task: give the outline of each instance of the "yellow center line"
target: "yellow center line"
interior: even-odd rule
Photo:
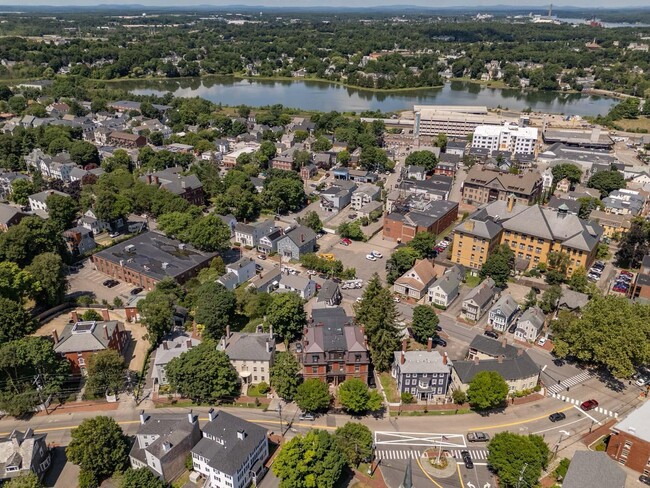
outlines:
[[[457,471],[459,479],[461,486],[461,488],[465,488],[464,481],[463,483],[462,475],[460,470],[460,466],[461,465],[457,464]]]
[[[427,478],[438,488],[444,488],[434,480],[424,469],[419,458],[417,457],[416,456],[416,461],[422,471]]]
[[[472,427],[467,429],[471,431],[474,430],[484,430],[495,429],[513,426],[527,423],[546,418],[552,413],[557,412],[563,412],[572,409],[573,405],[557,410],[555,410],[544,415],[536,417],[508,423],[490,426],[486,426]]]

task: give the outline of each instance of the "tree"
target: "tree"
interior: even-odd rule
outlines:
[[[572,290],[582,293],[586,293],[588,288],[589,282],[587,276],[587,270],[581,266],[576,268],[567,283],[568,287]]]
[[[16,264],[9,261],[4,261],[0,263],[0,296],[11,299],[16,302],[22,303],[27,297],[32,296],[40,288],[34,276],[29,271],[20,269]]]
[[[448,142],[448,138],[446,134],[444,133],[439,133],[437,136],[435,143],[435,146],[440,148],[440,150],[444,152],[446,148]]]
[[[339,387],[338,393],[340,403],[346,410],[352,414],[360,414],[369,410],[373,411],[380,410],[382,403],[382,398],[376,390],[370,390],[365,382],[354,377],[343,382]]]
[[[470,404],[473,408],[480,410],[485,410],[495,408],[502,405],[508,395],[509,389],[508,385],[500,374],[494,371],[483,371],[476,374],[470,382],[467,392],[467,396]]]
[[[373,434],[367,426],[359,423],[348,422],[344,426],[337,428],[334,434],[335,442],[342,453],[348,465],[352,468],[356,468],[360,463],[371,459],[373,451]]]
[[[29,472],[28,474],[15,478],[11,479],[3,485],[6,488],[41,488],[44,486],[41,482],[37,475],[33,472]]]
[[[62,232],[72,227],[77,215],[79,208],[78,204],[70,197],[52,193],[46,199],[46,204],[48,208],[48,214],[49,218],[56,226]]]
[[[285,444],[278,454],[272,467],[273,472],[280,480],[280,488],[332,488],[336,486],[346,462],[346,457],[342,456],[334,439],[327,431],[315,429],[310,431],[304,436],[298,435]]]
[[[597,209],[601,210],[604,209],[604,204],[600,199],[593,197],[587,196],[578,198],[578,202],[580,203],[580,207],[578,217],[582,219],[588,219],[592,211]]]
[[[480,278],[482,280],[489,276],[494,281],[496,286],[501,288],[505,286],[507,282],[511,272],[514,268],[514,253],[507,245],[502,244],[491,254],[481,268],[480,273]]]
[[[569,254],[564,252],[549,252],[547,259],[547,270],[545,276],[546,282],[551,285],[555,285],[564,282],[567,274],[567,271],[571,261]]]
[[[620,242],[619,249],[616,254],[616,262],[617,266],[625,268],[639,268],[644,257],[650,251],[650,223],[644,219],[640,218],[636,218],[632,221],[631,228],[624,235]]]
[[[83,313],[81,317],[83,321],[102,321],[103,319],[102,315],[100,313],[93,309],[88,309]]]
[[[294,399],[299,408],[305,412],[315,412],[326,409],[328,408],[332,400],[327,383],[321,381],[315,378],[311,378],[306,380],[298,386],[295,394]]]
[[[264,189],[260,195],[260,201],[263,207],[274,212],[283,213],[290,211],[296,211],[300,209],[304,206],[306,199],[303,182],[290,178],[279,178],[275,177],[266,182]],[[291,172],[284,172],[290,175]]]
[[[387,282],[392,285],[394,282],[414,265],[416,260],[421,258],[419,251],[408,246],[396,250],[386,262],[387,278]]]
[[[85,166],[89,164],[99,164],[99,155],[97,147],[89,142],[85,141],[74,141],[69,148],[70,158],[76,163],[82,166]]]
[[[339,164],[344,167],[348,166],[351,157],[350,153],[346,150],[343,150],[338,153],[337,154],[336,159]]]
[[[170,332],[173,325],[174,305],[173,297],[158,290],[154,290],[136,304],[141,317],[141,321],[146,328],[149,336],[149,340],[152,345],[157,344],[166,334]]]
[[[11,261],[22,267],[29,265],[36,256],[45,252],[58,252],[61,256],[66,253],[61,235],[54,224],[48,220],[44,220],[38,217],[26,217],[20,221],[20,223],[11,227],[5,232],[0,234],[0,261]]]
[[[501,432],[494,435],[488,446],[488,463],[492,466],[499,478],[500,486],[502,485],[506,488],[512,488],[523,485],[528,486],[536,486],[543,470],[547,467],[550,452],[543,438],[537,435],[520,435],[508,432]]]
[[[307,319],[302,300],[297,294],[291,293],[279,293],[274,295],[267,311],[267,323],[272,329],[274,333],[282,340],[289,342],[300,335],[307,323]]]
[[[553,183],[556,184],[565,178],[569,180],[571,183],[575,183],[579,182],[582,176],[582,171],[577,165],[569,163],[565,163],[554,166],[551,171],[553,176]]]
[[[68,286],[65,271],[65,266],[61,257],[57,254],[50,252],[47,252],[37,255],[32,262],[26,269],[32,276],[39,277],[35,289],[34,297],[42,304],[49,306],[57,305],[63,302]]]
[[[233,293],[220,283],[214,282],[207,282],[200,286],[196,292],[195,307],[195,318],[196,322],[204,326],[206,336],[218,341],[225,333],[226,327],[234,315],[236,303],[235,297]]]
[[[558,285],[552,285],[544,291],[540,300],[539,305],[543,312],[548,314],[555,310],[557,306],[558,302],[562,295],[562,288]]]
[[[434,249],[436,246],[436,237],[434,234],[427,232],[418,232],[408,244],[408,248],[409,247],[417,251],[422,258],[426,258],[428,259],[434,257]]]
[[[283,351],[277,353],[275,359],[274,363],[270,371],[270,377],[271,385],[279,396],[286,401],[292,401],[296,393],[301,380],[301,368],[299,363],[291,353]]]
[[[139,469],[130,468],[125,471],[120,480],[119,488],[167,488],[168,484],[162,481],[147,468],[137,468]]]
[[[126,364],[120,353],[112,349],[108,349],[94,353],[91,357],[88,364],[88,375],[86,384],[86,388],[90,391],[98,395],[108,395],[112,393],[116,394],[121,390],[125,382],[125,375],[127,368]]]
[[[427,173],[432,172],[437,164],[437,159],[434,153],[430,151],[426,150],[416,151],[412,152],[406,157],[405,161],[405,165],[411,165],[420,166],[424,167]]]
[[[461,389],[454,389],[452,392],[452,399],[456,404],[461,405],[467,402],[467,395],[465,391]]]
[[[425,305],[417,305],[413,311],[413,318],[411,326],[412,328],[414,337],[417,342],[426,343],[429,338],[435,338],[437,335],[437,327],[439,323],[439,318],[432,307]]]
[[[26,205],[29,203],[28,199],[29,195],[35,194],[35,188],[31,181],[27,179],[15,179],[11,184],[11,195],[10,197],[12,201],[20,205]]]
[[[128,465],[129,442],[116,421],[109,417],[103,416],[97,416],[82,421],[78,428],[73,429],[71,434],[72,438],[66,450],[67,459],[74,464],[80,466],[82,473],[89,473],[98,483],[118,472],[122,472]]]
[[[305,215],[300,221],[301,224],[312,229],[313,231],[318,233],[322,230],[323,226],[322,222],[317,212],[313,211],[308,211]]]
[[[525,299],[524,303],[521,308],[523,312],[524,311],[528,309],[537,305],[537,295],[535,291],[531,288],[530,290],[525,297]]]
[[[195,220],[191,225],[188,230],[187,236],[190,243],[200,250],[210,252],[222,251],[228,248],[230,243],[230,229],[217,214],[212,214]]]
[[[626,183],[623,174],[617,170],[611,170],[609,171],[600,171],[594,174],[589,180],[587,185],[588,187],[598,189],[601,194],[601,198],[608,196],[613,191],[625,187]]]
[[[21,303],[0,296],[0,344],[6,342],[20,338],[32,332],[34,327],[34,322],[29,313],[24,308]]]
[[[208,339],[184,353],[170,361],[166,369],[166,375],[172,388],[186,398],[190,398],[197,403],[208,402],[215,402],[228,398],[236,397],[240,391],[239,377],[225,352],[218,350],[214,341]]]
[[[356,220],[352,222],[344,222],[339,225],[337,229],[337,233],[342,237],[351,239],[357,241],[365,241],[366,237],[361,228],[360,221]]]

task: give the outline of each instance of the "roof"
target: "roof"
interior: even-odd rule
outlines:
[[[490,187],[516,193],[530,195],[536,186],[541,185],[542,178],[540,173],[536,171],[529,171],[518,174],[504,173],[498,171],[487,169],[481,165],[474,165],[468,172],[465,180],[465,184],[471,184],[486,187]]]
[[[257,228],[267,226],[274,230],[275,226],[275,222],[271,219],[261,221],[247,224],[242,222],[237,222],[235,226],[235,231],[246,234],[253,234]]]
[[[577,215],[580,209],[581,205],[579,201],[573,199],[563,198],[559,198],[555,196],[552,196],[547,205],[550,209],[558,210],[562,205],[566,206],[566,210],[573,214]]]
[[[275,341],[272,335],[267,333],[254,333],[234,332],[228,337],[224,337],[219,347],[225,351],[229,358],[233,360],[270,361],[273,355]]]
[[[432,351],[420,350],[418,351],[408,351],[404,352],[405,360],[404,364],[401,364],[401,359],[402,351],[394,351],[394,362],[399,365],[401,374],[424,373],[450,373],[451,361],[445,364],[443,357],[438,351]]]
[[[179,166],[176,166],[152,173],[144,175],[139,178],[142,181],[147,181],[149,177],[158,178],[159,187],[180,195],[184,193],[188,190],[202,188],[202,184],[195,174],[186,175],[182,175],[183,168]]]
[[[217,254],[204,252],[198,250],[177,240],[169,238],[157,232],[148,231],[137,235],[127,240],[96,253],[93,257],[98,257],[134,270],[158,280],[168,277],[176,278],[191,270],[208,264]]]
[[[23,473],[30,470],[36,452],[35,448],[35,444],[40,441],[45,445],[45,441],[46,434],[35,434],[30,427],[24,432],[13,430],[10,435],[1,437],[0,440],[0,478],[9,478]],[[14,471],[7,473],[6,469],[9,465],[19,467],[20,471],[16,472]]]
[[[247,421],[223,411],[215,411],[214,418],[203,427],[203,437],[192,450],[193,453],[207,459],[207,464],[214,469],[233,476],[247,461],[260,444],[266,440],[267,431],[265,428]],[[238,432],[243,432],[242,438],[238,438]]]
[[[347,316],[345,310],[339,306],[334,308],[318,309],[312,309],[312,325],[308,327],[305,336],[308,344],[305,348],[305,352],[344,351],[368,351],[364,344],[364,338],[360,328],[352,324],[352,318]]]
[[[420,259],[416,261],[414,266],[395,281],[395,284],[407,284],[412,287],[421,290],[427,288],[430,283],[435,279],[437,275],[435,267],[433,263],[426,259]],[[414,272],[420,278],[421,282],[411,276]]]
[[[0,203],[0,223],[7,224],[18,215],[24,215],[19,208],[13,207],[9,205]]]
[[[650,417],[650,402],[646,402],[633,411],[624,419],[613,426],[611,430],[618,432],[624,432],[637,438],[650,443],[650,422],[647,421]]]
[[[440,277],[431,285],[430,289],[439,288],[446,294],[448,295],[458,288],[460,285],[462,280],[459,273],[447,271],[444,275]]]
[[[459,224],[454,228],[454,232],[470,235],[490,240],[496,236],[501,232],[502,228],[498,221],[497,216],[493,216],[488,213],[487,209],[481,208],[472,213],[467,219]]]
[[[71,196],[58,190],[45,190],[38,193],[33,194],[28,197],[29,199],[40,202],[45,203],[47,198],[52,195],[57,195],[67,197]]]
[[[650,254],[645,254],[642,260],[641,267],[641,269],[645,269],[650,271]]]
[[[508,359],[511,359],[517,356],[519,348],[507,343],[506,339],[499,340],[488,337],[484,335],[476,335],[469,345],[469,350],[475,350],[478,352],[495,358],[499,356],[503,356]]]
[[[136,141],[144,137],[139,135],[120,131],[114,131],[109,134],[110,139],[111,138],[120,139],[132,141]]]
[[[226,264],[226,269],[241,269],[246,267],[252,264],[255,264],[254,260],[249,257],[244,256],[235,262],[227,265]]]
[[[180,446],[182,441],[189,436],[191,436],[194,430],[198,431],[198,423],[193,415],[194,422],[190,423],[188,414],[167,414],[156,413],[154,414],[143,414],[144,423],[139,424],[137,435],[155,436],[157,438],[149,443],[144,449],[140,449],[138,441],[133,444],[130,455],[140,459],[139,452],[143,451],[147,451],[154,455],[156,458],[161,459],[174,451],[174,447]]]
[[[528,321],[539,331],[543,327],[546,317],[542,310],[539,307],[535,306],[529,308],[525,310],[516,323],[520,324]]]
[[[334,298],[338,291],[339,291],[339,287],[337,283],[331,280],[325,280],[320,289],[318,295],[317,301],[321,302],[322,301],[328,301]]]
[[[316,234],[311,228],[304,226],[300,225],[285,234],[285,237],[287,237],[299,247],[303,246],[311,241],[316,241]]]
[[[191,348],[201,344],[201,340],[192,338],[186,333],[178,333],[170,336],[161,343],[156,350],[154,364],[157,365],[166,365],[173,359],[179,356],[190,349],[188,346],[188,340],[191,344]],[[167,348],[164,347],[166,343]]]
[[[125,331],[123,323],[112,320],[110,321],[83,321],[66,324],[62,332],[59,336],[59,340],[54,346],[54,351],[58,353],[71,353],[89,351],[100,351],[108,348],[110,340],[117,328],[121,332]]]
[[[492,299],[496,292],[495,283],[491,278],[487,278],[476,287],[471,290],[466,296],[464,301],[473,300],[481,309]]]
[[[514,299],[509,293],[504,293],[492,307],[490,312],[494,311],[499,310],[507,317],[509,317],[517,310],[518,306],[517,302]]]
[[[287,274],[282,274],[280,281],[280,285],[290,289],[295,290],[304,291],[309,285],[313,281],[309,278],[297,275]]]
[[[528,378],[539,374],[540,370],[539,366],[531,359],[527,352],[522,351],[521,355],[512,358],[496,359],[461,361],[455,361],[453,367],[462,383],[467,385],[479,372],[490,371],[494,371],[498,373],[507,381],[511,381]]]
[[[599,486],[611,488],[624,488],[626,485],[626,473],[606,452],[592,451],[576,451],[572,458],[567,472],[562,482],[562,488],[581,488],[591,486]]]
[[[585,294],[568,289],[563,289],[561,298],[559,300],[558,304],[558,308],[566,308],[572,310],[580,309],[586,306],[589,301],[589,296]]]

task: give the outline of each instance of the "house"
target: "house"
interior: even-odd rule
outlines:
[[[20,209],[4,203],[0,203],[0,232],[6,232],[8,228],[19,223],[27,214],[22,212]]]
[[[280,278],[279,285],[277,289],[278,292],[291,292],[295,293],[303,299],[308,301],[316,292],[316,283],[312,280],[308,278],[296,275],[286,274],[282,274]]]
[[[37,212],[41,212],[48,213],[48,208],[46,202],[47,198],[52,195],[56,195],[65,197],[69,198],[69,195],[60,191],[56,190],[45,190],[38,193],[30,195],[28,197],[29,204],[32,211]]]
[[[645,192],[637,191],[626,189],[613,190],[607,197],[602,199],[605,208],[605,212],[620,215],[626,215],[637,216],[644,213],[646,202],[646,196]]]
[[[228,227],[230,229],[231,237],[235,237],[235,228],[237,224],[237,219],[233,215],[229,214],[225,215],[218,215],[218,216]]]
[[[487,278],[468,293],[462,303],[461,315],[467,319],[476,322],[485,314],[495,298],[497,293],[496,287],[494,282],[491,278]]]
[[[230,290],[234,290],[239,285],[253,278],[256,274],[256,262],[252,259],[248,257],[243,257],[234,263],[226,265],[226,274],[216,280]]]
[[[202,184],[196,175],[192,174],[188,175],[182,175],[183,167],[177,166],[152,173],[148,173],[140,177],[140,181],[144,181],[149,185],[153,185],[177,195],[181,197],[190,203],[199,206],[205,204],[205,198]]]
[[[235,227],[235,242],[239,242],[243,246],[247,246],[254,247],[258,245],[261,238],[272,233],[275,229],[275,222],[271,218],[257,223],[246,224],[242,222],[238,222]]]
[[[7,198],[11,195],[12,191],[12,185],[14,181],[21,180],[29,180],[28,176],[22,173],[13,172],[9,172],[0,170],[0,198]],[[28,157],[25,157],[26,162]]]
[[[318,173],[318,169],[316,165],[312,164],[308,164],[303,166],[300,168],[300,176],[305,182],[313,177]]]
[[[73,257],[81,256],[94,249],[97,245],[93,237],[93,232],[83,226],[77,226],[63,232],[63,238],[69,251]]]
[[[650,476],[650,467],[647,462],[650,458],[650,424],[648,420],[650,417],[650,402],[647,401],[628,414],[626,418],[620,421],[611,427],[611,435],[607,447],[607,453],[609,457],[621,464],[643,475]]]
[[[556,211],[565,211],[574,215],[578,215],[580,210],[581,204],[578,200],[575,200],[567,198],[559,198],[553,195],[548,202],[547,207]]]
[[[144,136],[118,131],[114,131],[109,133],[106,139],[106,144],[124,148],[137,148],[142,147],[146,145],[146,139]]]
[[[504,173],[498,171],[487,169],[482,165],[474,165],[469,170],[463,184],[462,199],[464,203],[475,204],[489,203],[498,200],[506,200],[510,194],[514,196],[516,203],[531,205],[541,196],[543,182],[541,174],[535,171],[529,171],[518,174]]]
[[[302,255],[309,253],[314,252],[317,238],[315,232],[310,228],[299,224],[298,226],[286,232],[284,236],[277,241],[277,253],[284,259],[288,259],[299,260]]]
[[[437,351],[432,351],[432,339],[429,338],[426,351],[405,351],[406,341],[403,341],[403,350],[394,353],[394,360],[391,371],[391,376],[396,379],[398,391],[402,394],[410,392],[415,400],[442,401],[446,396],[451,380],[451,373],[452,363],[445,352],[443,356]]]
[[[611,213],[594,208],[589,215],[589,219],[598,223],[603,230],[603,236],[611,239],[618,236],[621,236],[630,230],[632,223],[632,215],[628,214],[626,215]]]
[[[465,269],[460,265],[455,265],[449,269],[430,286],[428,292],[428,301],[435,306],[445,309],[454,301],[459,294],[461,284],[465,277]]]
[[[574,291],[567,288],[562,289],[562,295],[558,302],[557,307],[558,310],[562,310],[562,309],[571,311],[576,312],[580,310],[586,306],[589,302],[589,296],[586,294]]]
[[[312,310],[312,319],[310,324],[305,330],[302,340],[302,351],[301,355],[302,373],[305,379],[316,378],[322,381],[336,386],[348,379],[357,378],[367,383],[368,379],[370,360],[369,350],[362,329],[354,324],[352,317],[348,317],[344,309],[337,307],[335,308],[316,308]]]
[[[322,191],[320,195],[320,207],[325,210],[332,213],[337,213],[351,203],[352,195],[357,186],[354,182],[338,180],[328,188]]]
[[[276,227],[276,230],[265,236],[260,239],[257,247],[260,252],[264,254],[277,253],[277,244],[280,239],[284,236],[282,229]]]
[[[436,165],[433,172],[434,175],[441,175],[450,177],[454,177],[458,169],[459,165],[461,161],[461,157],[456,155],[451,154],[443,153],[440,159]]]
[[[98,234],[106,230],[110,230],[112,225],[107,221],[98,219],[93,209],[88,209],[78,221],[78,225],[79,225],[89,230],[94,234]]]
[[[399,185],[399,189],[406,194],[421,195],[427,200],[448,200],[453,184],[453,177],[442,175],[434,175],[429,178],[421,181],[419,180],[412,180],[404,179]]]
[[[274,268],[267,272],[263,272],[256,278],[254,278],[248,286],[253,287],[259,292],[270,293],[278,288],[280,280],[282,275],[282,271],[278,268]]]
[[[200,251],[191,246],[153,231],[147,231],[139,234],[127,240],[98,252],[91,257],[92,261],[97,270],[115,279],[129,283],[150,290],[154,288],[156,283],[167,277],[172,278],[181,284],[193,277],[203,268],[209,265],[217,254]]]
[[[363,184],[356,189],[353,193],[351,199],[351,207],[355,210],[360,210],[363,206],[379,199],[381,195],[381,189],[375,185],[371,184]]]
[[[141,410],[140,415],[140,421],[133,445],[129,454],[130,464],[133,469],[146,468],[153,472],[157,477],[166,482],[172,481],[185,471],[185,462],[190,451],[201,439],[198,417],[190,411],[186,414],[168,414],[160,413],[146,414]]]
[[[265,472],[264,464],[269,455],[267,432],[265,428],[225,412],[211,409],[208,413],[208,423],[203,427],[202,437],[191,451],[193,466],[193,470],[201,474],[205,479],[204,488],[246,488],[253,484],[257,487]]]
[[[0,437],[0,481],[4,481],[28,475],[31,471],[41,480],[51,465],[51,453],[46,442],[46,434],[35,434],[31,428],[28,428],[23,432],[14,429],[10,434]]]
[[[404,173],[403,177],[410,179],[422,181],[426,179],[426,169],[422,166],[413,165],[409,165],[404,168]]]
[[[540,372],[540,368],[523,349],[517,349],[517,356],[510,358],[500,356],[495,359],[487,359],[483,360],[475,356],[473,360],[459,361],[454,361],[452,371],[452,389],[457,390],[467,391],[472,380],[478,373],[486,371],[495,372],[499,373],[508,385],[510,394],[535,388],[539,381]]]
[[[341,293],[340,288],[337,283],[331,280],[325,280],[320,289],[318,293],[317,302],[332,307],[337,306],[341,303],[342,297]]]
[[[494,329],[504,332],[509,328],[519,310],[519,306],[512,296],[507,293],[502,295],[489,311],[488,322],[492,327]]]
[[[370,219],[373,218],[379,218],[383,213],[383,203],[380,201],[372,201],[362,206],[357,212],[357,217],[365,217]]]
[[[477,358],[481,360],[486,359],[495,359],[501,357],[508,359],[515,358],[519,353],[520,348],[507,343],[505,336],[498,340],[484,335],[476,335],[472,340],[469,346],[467,357],[468,360],[473,360]]]
[[[576,451],[571,459],[568,469],[562,483],[562,488],[575,488],[594,487],[599,486],[611,488],[626,488],[626,472],[604,452],[586,450],[584,451]]]
[[[395,203],[391,212],[384,216],[383,237],[389,240],[405,243],[410,242],[417,233],[424,232],[438,234],[454,223],[458,215],[458,203],[444,200],[425,202],[417,198],[410,197],[404,205]]]
[[[171,360],[180,356],[180,355],[201,343],[199,339],[193,338],[181,329],[177,328],[163,340],[156,350],[152,371],[152,377],[154,385],[161,386],[169,384],[166,374],[166,368]]]
[[[394,282],[393,292],[418,301],[424,297],[428,292],[430,286],[434,282],[439,272],[431,260],[426,259],[420,259],[415,262],[414,266]]]
[[[227,354],[232,365],[238,373],[243,385],[257,384],[261,382],[270,383],[270,370],[273,365],[275,349],[275,340],[272,333],[264,333],[260,331],[255,333],[231,332],[227,325],[225,334],[221,339],[218,347]]]
[[[52,334],[54,344],[53,348],[56,353],[69,361],[72,372],[86,374],[86,367],[90,356],[96,352],[111,349],[123,355],[128,345],[130,336],[124,327],[124,323],[114,320],[110,320],[108,309],[102,309],[103,321],[97,321],[80,321],[76,311],[71,312],[71,321],[64,328],[60,336],[55,329]]]
[[[445,149],[445,154],[451,154],[456,155],[461,157],[465,155],[465,152],[467,148],[467,141],[454,141],[452,140],[447,142]]]
[[[543,328],[546,318],[542,310],[539,307],[535,306],[527,309],[523,313],[518,319],[516,328],[514,334],[515,338],[522,341],[535,341],[541,332]]]

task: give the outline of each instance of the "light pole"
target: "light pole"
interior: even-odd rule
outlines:
[[[517,483],[516,488],[520,488],[520,485],[523,480],[523,476],[528,465],[528,463],[525,463],[523,466],[519,476],[518,479]]]
[[[280,424],[280,430],[282,439],[284,436],[284,434],[282,422],[282,406],[280,402],[278,405],[278,412]]]

